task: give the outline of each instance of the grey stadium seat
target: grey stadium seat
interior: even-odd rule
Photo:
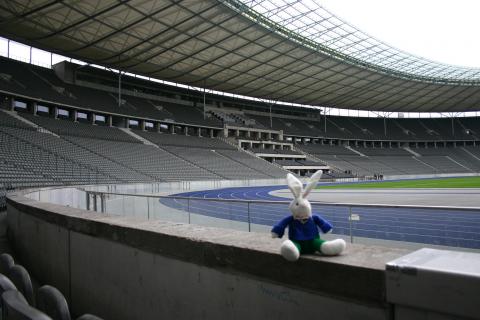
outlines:
[[[17,291],[17,290],[15,286],[10,280],[9,278],[2,274],[0,274],[0,298],[2,294],[7,291]],[[1,301],[0,303],[0,314],[3,307]],[[3,318],[0,317],[2,320]]]
[[[9,278],[2,274],[0,274],[0,295],[4,293],[2,292],[13,290],[17,290],[16,286],[15,286]]]
[[[30,277],[28,273],[24,267],[20,265],[15,265],[10,269],[9,276],[10,280],[11,280],[18,290],[18,291],[22,293],[30,305],[34,305],[33,290],[32,283]]]
[[[19,291],[11,291],[7,291],[2,294],[2,303],[3,307],[2,312],[2,320],[50,320],[52,319],[40,311],[30,306],[25,298]]]
[[[52,318],[52,320],[70,320],[71,318],[69,309],[68,304],[65,298],[61,292],[57,289],[49,285],[45,285],[38,289],[37,294],[37,308]]]
[[[8,276],[11,268],[14,264],[14,260],[11,255],[7,253],[4,253],[0,255],[0,273],[5,275]]]

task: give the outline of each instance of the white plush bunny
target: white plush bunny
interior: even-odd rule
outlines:
[[[282,243],[280,251],[282,256],[289,261],[295,261],[299,259],[300,254],[310,254],[318,251],[325,255],[339,255],[345,248],[347,243],[342,239],[338,239],[330,241],[321,240],[318,228],[324,233],[328,233],[332,231],[332,225],[328,222],[317,215],[312,215],[312,210],[311,205],[306,198],[310,192],[316,185],[321,175],[322,171],[317,171],[309,180],[304,191],[301,181],[296,178],[292,173],[287,174],[287,183],[289,188],[293,194],[294,198],[289,205],[292,215],[283,219],[272,228],[272,238],[282,238],[287,226],[289,230],[289,239]]]

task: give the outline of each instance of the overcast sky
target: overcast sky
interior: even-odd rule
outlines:
[[[480,68],[480,0],[403,0],[399,1],[385,0],[318,0],[322,6],[343,20],[372,36],[396,48],[434,61],[460,66]]]

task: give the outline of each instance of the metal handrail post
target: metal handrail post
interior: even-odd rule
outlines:
[[[350,233],[350,237],[351,243],[353,243],[353,239],[352,224],[352,208],[350,205],[349,210],[349,216],[348,220],[349,218]]]
[[[90,193],[88,192],[86,192],[86,210],[90,210]]]
[[[248,222],[248,232],[251,232],[251,221],[250,206],[250,202],[247,202],[247,206]]]
[[[191,220],[190,207],[190,198],[187,198],[187,206],[188,220],[188,224],[191,224]]]
[[[146,198],[147,202],[147,220],[150,220],[150,198]]]
[[[101,204],[101,212],[104,213],[106,212],[106,201],[105,194],[102,193],[100,196]]]

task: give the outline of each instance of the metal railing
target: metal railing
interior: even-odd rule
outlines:
[[[311,201],[313,213],[319,214],[334,225],[333,234],[347,238],[353,243],[355,238],[380,240],[381,241],[423,243],[432,245],[480,249],[480,208],[465,208],[441,206],[386,205],[345,203],[328,203]],[[145,194],[85,191],[85,201],[87,210],[151,220],[155,219],[248,231],[268,232],[272,226],[286,216],[291,214],[288,209],[289,201],[244,200],[238,199],[227,200],[190,197],[149,195]]]

